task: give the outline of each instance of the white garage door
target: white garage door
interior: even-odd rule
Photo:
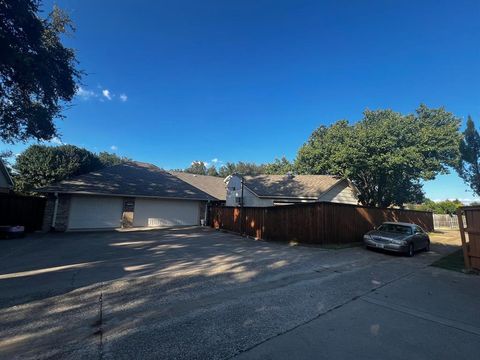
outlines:
[[[134,217],[133,225],[137,227],[166,227],[184,225],[199,225],[199,202],[195,201],[169,200],[147,199],[141,199],[137,198],[135,202]]]
[[[83,229],[91,229],[114,228],[120,227],[123,207],[123,199],[116,197],[88,196],[73,196],[71,199],[68,230]]]

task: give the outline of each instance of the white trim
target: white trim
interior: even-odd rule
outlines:
[[[66,192],[58,191],[58,194],[82,195],[107,196],[118,197],[141,198],[163,199],[167,200],[170,199],[174,200],[197,201],[218,201],[220,200],[215,200],[195,198],[170,197],[153,196],[124,194],[109,194],[93,192]],[[52,193],[51,191],[47,191],[46,193]]]
[[[58,207],[58,204],[59,200],[58,193],[56,193],[54,194],[55,198],[54,209],[52,218],[52,222],[51,226],[54,230],[56,223]]]

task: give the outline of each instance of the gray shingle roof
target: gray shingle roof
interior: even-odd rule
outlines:
[[[109,167],[66,180],[60,182],[37,190],[41,192],[75,193],[92,194],[119,195],[144,197],[174,198],[196,200],[216,200],[214,197],[167,172],[151,164],[138,162],[128,162],[122,164]]]
[[[226,201],[226,186],[223,178],[214,176],[198,175],[184,172],[170,171],[171,174],[186,182],[208,194],[213,197],[219,200]]]
[[[260,197],[298,198],[309,198],[316,199],[343,179],[329,175],[297,175],[293,176],[281,175],[259,175],[257,176],[244,176],[245,186],[247,187]]]

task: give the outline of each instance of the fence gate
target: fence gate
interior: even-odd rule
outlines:
[[[458,209],[457,213],[461,236],[465,267],[468,269],[475,269],[480,270],[480,207],[463,207]]]
[[[434,224],[435,229],[445,228],[452,229],[459,229],[458,217],[454,215],[446,214],[433,214],[433,218]]]

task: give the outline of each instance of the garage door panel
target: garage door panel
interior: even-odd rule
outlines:
[[[166,227],[177,226],[198,225],[199,219],[199,202],[192,201],[147,199],[137,199],[135,204],[134,219],[133,225],[137,227]]]
[[[123,205],[123,199],[116,197],[88,196],[73,196],[71,200],[69,218],[69,230],[82,229],[93,229],[116,228],[120,227]]]

